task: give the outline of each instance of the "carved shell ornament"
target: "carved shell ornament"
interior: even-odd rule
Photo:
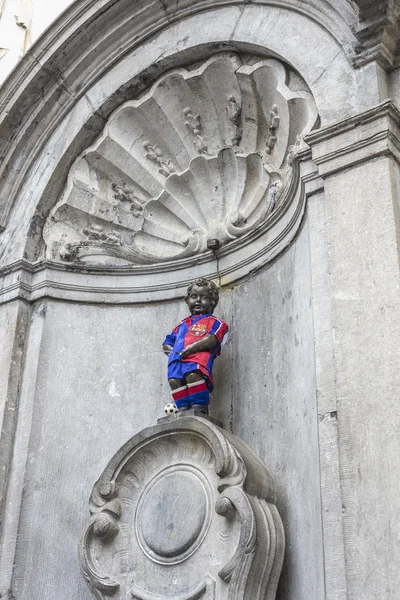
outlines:
[[[110,118],[100,138],[80,155],[71,168],[65,190],[49,216],[44,229],[47,259],[58,261],[106,264],[152,264],[201,255],[206,252],[209,240],[217,239],[222,247],[228,248],[270,220],[282,204],[290,201],[291,182],[295,175],[291,160],[296,143],[313,127],[318,115],[311,95],[301,77],[274,59],[242,58],[232,52],[213,56],[198,68],[173,70],[162,77],[144,95],[119,107]]]

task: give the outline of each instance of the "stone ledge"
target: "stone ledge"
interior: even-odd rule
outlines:
[[[350,167],[381,155],[391,155],[396,161],[400,162],[400,112],[391,101],[386,101],[371,109],[310,134],[306,138],[307,144],[311,147],[313,160],[318,167],[319,175],[323,178],[333,173]]]
[[[362,0],[355,0],[359,7],[359,24],[357,33],[358,43],[353,63],[355,67],[360,67],[370,62],[375,61],[384,69],[388,71],[399,66],[400,62],[400,4],[398,0],[382,0],[366,2]]]
[[[186,417],[195,417],[204,419],[217,426],[222,429],[224,428],[223,423],[220,421],[211,417],[200,411],[195,410],[191,409],[189,410],[172,415],[159,418],[157,422],[159,424],[167,423],[171,423],[179,419]]]

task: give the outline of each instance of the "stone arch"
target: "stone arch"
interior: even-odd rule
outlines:
[[[76,155],[98,135],[111,111],[123,101],[140,91],[166,70],[221,49],[252,48],[258,53],[279,57],[301,73],[312,91],[323,125],[357,112],[357,74],[350,65],[350,50],[353,40],[349,28],[340,31],[340,24],[330,5],[317,10],[314,3],[264,1],[258,4],[226,1],[216,4],[205,1],[201,2],[186,1],[177,9],[163,9],[159,2],[149,6],[118,2],[118,18],[114,2],[75,2],[32,49],[19,66],[2,92],[2,104],[6,108],[3,124],[5,142],[3,147],[4,161],[2,176],[2,227],[6,227],[7,215],[12,208],[14,214],[13,223],[3,234],[3,264],[21,259],[36,260],[44,219],[63,183],[63,178]],[[290,45],[280,32],[298,28],[298,36],[292,34]],[[83,39],[89,40],[89,50],[82,55],[81,48]],[[331,81],[340,81],[342,85],[331,85]],[[166,40],[175,40],[173,46]]]

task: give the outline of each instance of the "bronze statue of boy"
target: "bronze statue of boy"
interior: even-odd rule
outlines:
[[[203,278],[198,278],[188,287],[185,300],[190,312],[189,316],[179,323],[165,339],[163,343],[163,350],[168,356],[168,378],[173,400],[179,412],[187,410],[191,408],[208,414],[208,407],[210,400],[210,393],[213,389],[212,370],[214,359],[219,355],[228,331],[228,324],[213,316],[213,312],[218,303],[219,293],[215,283]]]

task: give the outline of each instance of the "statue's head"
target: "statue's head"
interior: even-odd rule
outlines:
[[[187,303],[190,313],[195,315],[206,314],[212,314],[219,301],[219,294],[218,289],[215,283],[204,278],[199,278],[190,284],[185,295],[185,302]]]

